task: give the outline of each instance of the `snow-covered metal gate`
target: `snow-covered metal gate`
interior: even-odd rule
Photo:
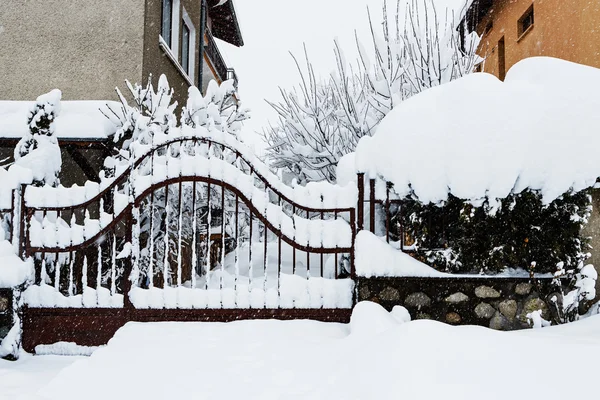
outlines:
[[[24,294],[29,323],[37,324],[34,316],[71,315],[102,315],[106,324],[112,314],[118,325],[127,320],[200,319],[234,319],[256,316],[297,316],[345,319],[338,311],[351,309],[353,302],[354,251],[356,194],[331,185],[291,188],[282,184],[257,158],[226,138],[189,137],[163,140],[135,150],[139,154],[112,178],[105,178],[101,184],[89,182],[83,187],[51,188],[24,187],[20,210],[22,215],[21,251],[24,257],[33,259],[36,277]]]

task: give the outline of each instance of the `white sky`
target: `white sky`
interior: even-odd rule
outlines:
[[[235,0],[236,10],[244,39],[245,47],[237,48],[221,41],[221,48],[228,65],[236,69],[240,82],[240,95],[244,105],[252,109],[252,119],[246,123],[244,131],[245,141],[257,142],[256,138],[248,137],[254,132],[261,132],[268,122],[277,120],[277,115],[264,99],[276,102],[280,100],[279,87],[290,88],[301,81],[290,52],[294,54],[301,62],[304,58],[302,44],[306,44],[309,55],[318,77],[326,76],[335,69],[334,41],[337,37],[348,62],[354,62],[358,55],[355,42],[355,31],[368,50],[371,40],[367,7],[370,9],[375,29],[380,32],[383,0]],[[447,7],[460,8],[468,0],[434,0],[438,11]],[[396,5],[396,0],[388,0],[389,10],[394,13]]]
[[[382,0],[237,0],[235,4],[245,43],[244,47],[238,48],[220,42],[228,65],[236,69],[240,82],[240,95],[244,105],[252,109],[252,119],[246,123],[245,134],[262,130],[269,120],[276,121],[276,115],[264,99],[275,101],[280,100],[279,87],[290,88],[300,81],[290,50],[298,59],[303,59],[303,42],[307,47],[310,58],[318,75],[325,76],[335,69],[334,38],[338,37],[349,63],[357,55],[354,37],[355,28],[366,43],[370,38],[367,11],[368,5],[375,20],[380,20]]]

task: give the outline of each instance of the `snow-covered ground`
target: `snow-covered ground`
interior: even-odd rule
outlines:
[[[506,333],[473,326],[453,327],[436,322],[422,320],[401,324],[402,312],[390,314],[374,303],[361,303],[356,307],[350,325],[304,321],[242,321],[230,323],[130,323],[120,330],[107,346],[96,351],[91,357],[25,356],[17,362],[0,361],[0,399],[177,399],[181,398],[212,399],[535,399],[596,398],[598,394],[596,364],[600,356],[600,315],[564,326]]]
[[[0,399],[4,400],[35,399],[43,398],[36,395],[36,393],[39,389],[47,384],[64,368],[72,364],[83,357],[68,357],[52,355],[46,356],[38,356],[24,355],[16,362],[0,360]]]

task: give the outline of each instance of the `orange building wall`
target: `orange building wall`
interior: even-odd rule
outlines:
[[[505,44],[505,68],[507,72],[512,65],[525,58],[535,56],[550,56],[600,68],[600,0],[497,0],[492,8],[478,26],[478,34],[483,35],[478,53],[486,59],[482,65],[482,70],[499,76],[498,61],[498,43],[504,36]],[[518,31],[518,21],[533,3],[534,5],[534,27],[519,38]],[[494,26],[488,33],[483,33],[491,20]]]

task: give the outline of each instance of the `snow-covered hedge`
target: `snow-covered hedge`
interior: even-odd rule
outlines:
[[[383,120],[374,136],[361,139],[355,154],[345,159],[338,174],[348,180],[357,172],[363,172],[369,178],[390,182],[397,197],[406,200],[401,214],[392,215],[392,232],[400,222],[417,242],[417,247],[433,250],[420,253],[423,258],[440,269],[455,272],[496,272],[507,267],[527,269],[534,261],[541,272],[554,272],[558,263],[564,262],[567,269],[576,268],[587,256],[586,238],[580,233],[590,211],[589,193],[584,191],[593,186],[600,175],[600,159],[596,154],[600,141],[597,131],[600,125],[600,70],[552,58],[539,57],[523,60],[510,70],[504,82],[486,73],[474,74],[424,92],[400,104]]]

